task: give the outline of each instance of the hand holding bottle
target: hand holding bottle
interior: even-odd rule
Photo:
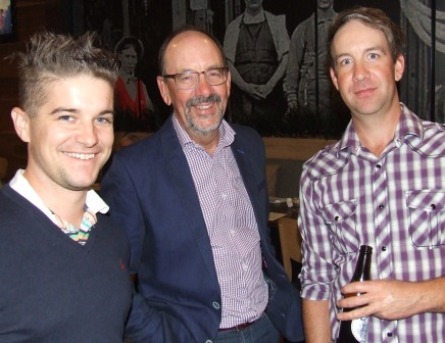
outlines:
[[[336,342],[343,343],[367,343],[368,317],[364,316],[363,317],[347,319],[343,319],[341,323],[339,336]],[[351,282],[358,283],[368,280],[370,280],[370,272],[372,251],[372,247],[365,245],[361,245],[360,250],[355,269]],[[362,292],[354,292],[352,293],[346,293],[345,298],[362,298]],[[343,307],[343,312],[353,311],[354,308]]]
[[[360,296],[353,296],[341,299],[337,302],[337,306],[341,308],[351,308],[351,310],[338,313],[337,319],[344,321],[362,317],[374,316],[382,319],[391,320],[395,320],[405,318],[420,312],[425,312],[427,308],[427,302],[423,305],[423,297],[428,297],[428,292],[423,288],[433,289],[433,285],[427,287],[427,282],[408,282],[393,280],[371,280],[373,281],[355,282],[351,283],[342,288],[342,294],[362,293]]]

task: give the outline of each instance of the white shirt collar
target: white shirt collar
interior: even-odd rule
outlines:
[[[13,189],[29,201],[47,215],[51,219],[54,217],[48,207],[44,203],[40,197],[30,184],[23,174],[25,170],[19,169],[9,184]],[[86,205],[89,211],[95,214],[98,212],[102,213],[106,213],[109,211],[109,207],[97,193],[93,190],[88,190],[86,198]]]

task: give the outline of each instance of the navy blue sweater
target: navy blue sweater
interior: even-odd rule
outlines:
[[[72,343],[111,343],[123,341],[124,324],[130,307],[132,289],[126,266],[128,255],[128,244],[125,234],[105,216],[98,214],[98,222],[92,229],[87,243],[83,246],[73,241],[36,207],[8,186],[0,189],[0,343],[28,342],[37,343],[43,342]]]

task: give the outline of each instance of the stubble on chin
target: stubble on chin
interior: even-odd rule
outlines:
[[[219,127],[222,121],[223,115],[221,115],[221,111],[219,111],[217,120],[214,124],[207,126],[203,127],[202,125],[199,125],[197,121],[193,116],[191,112],[191,108],[188,108],[185,114],[188,128],[197,134],[202,136],[206,136],[216,131]]]
[[[189,101],[186,106],[185,116],[186,118],[186,124],[188,128],[197,134],[202,136],[206,136],[218,130],[224,116],[224,110],[222,106],[221,98],[216,95],[212,95],[207,98],[194,98]],[[218,111],[216,121],[212,124],[208,126],[204,126],[199,124],[197,118],[193,116],[192,111],[193,107],[197,105],[201,102],[209,102],[209,100],[218,106]]]

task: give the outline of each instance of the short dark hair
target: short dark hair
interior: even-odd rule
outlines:
[[[393,61],[395,62],[397,58],[405,53],[405,38],[401,28],[390,19],[385,12],[377,8],[363,7],[354,7],[343,11],[338,14],[331,25],[328,34],[329,63],[332,68],[335,63],[332,54],[332,44],[335,36],[339,29],[352,20],[358,20],[366,25],[381,31],[384,35],[388,43]]]
[[[200,33],[206,36],[214,42],[218,49],[223,61],[225,67],[227,67],[227,63],[224,51],[222,46],[218,39],[208,33],[200,28],[194,26],[186,25],[177,29],[169,34],[162,44],[159,51],[158,56],[158,75],[161,76],[165,73],[165,54],[168,47],[172,40],[176,37],[183,33],[188,32],[195,32]]]
[[[48,84],[60,78],[86,74],[102,79],[110,84],[113,88],[118,75],[118,64],[114,54],[95,46],[96,34],[88,32],[77,38],[68,35],[56,34],[49,32],[41,32],[33,35],[27,44],[24,52],[13,53],[9,58],[18,60],[19,90],[20,106],[31,115],[34,111],[46,101]]]

